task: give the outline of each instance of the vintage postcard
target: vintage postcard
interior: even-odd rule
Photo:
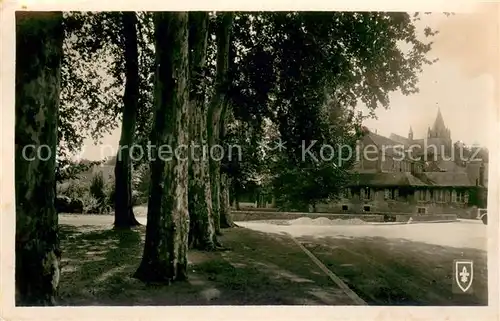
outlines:
[[[8,320],[165,319],[260,320],[264,319],[365,320],[498,320],[498,227],[499,82],[500,62],[499,4],[474,2],[341,2],[334,5],[318,2],[277,3],[195,2],[171,4],[164,2],[34,1],[1,3],[2,166],[1,177],[1,318]]]

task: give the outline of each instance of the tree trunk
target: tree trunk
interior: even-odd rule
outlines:
[[[189,156],[189,175],[188,204],[190,219],[189,243],[191,247],[203,250],[214,250],[216,243],[214,224],[212,213],[212,199],[210,187],[209,160],[203,152],[206,148],[207,134],[207,116],[208,110],[205,103],[206,87],[206,79],[205,74],[208,31],[208,12],[189,12],[189,27],[190,77],[189,81],[190,87],[190,142],[192,147]]]
[[[229,197],[230,179],[228,175],[222,172],[221,177],[221,213],[220,220],[221,228],[227,228],[236,227],[232,219],[231,214],[230,202]]]
[[[230,228],[237,226],[232,222],[230,203],[230,191],[231,183],[230,178],[227,173],[221,172],[220,175],[220,197],[221,195],[220,204],[220,224],[221,228]],[[227,128],[229,115],[228,108],[228,104],[224,104],[222,112],[220,126],[220,136],[219,140],[222,142],[224,141],[227,133]]]
[[[208,114],[208,140],[211,153],[210,158],[210,175],[212,198],[212,207],[216,234],[220,235],[220,162],[218,155],[212,155],[217,149],[212,148],[220,143],[219,135],[221,119],[224,106],[227,102],[227,93],[229,81],[228,78],[229,54],[230,36],[233,18],[233,12],[225,12],[220,15],[220,19],[216,34],[217,48],[217,68],[216,75],[215,92],[210,103]]]
[[[187,257],[189,224],[188,201],[188,162],[185,148],[188,142],[188,126],[189,122],[188,105],[188,12],[156,12],[155,18],[156,65],[157,73],[155,88],[155,120],[151,135],[153,158],[151,162],[151,183],[147,218],[146,237],[142,261],[134,276],[139,279],[148,282],[169,282],[187,279]]]
[[[125,75],[126,79],[125,88],[123,99],[123,116],[121,134],[115,169],[115,219],[114,224],[115,228],[129,228],[140,224],[136,219],[133,212],[132,189],[132,164],[130,151],[134,141],[138,104],[139,92],[138,48],[136,27],[137,21],[137,17],[135,12],[122,12],[123,31],[125,42],[124,50],[125,62]]]
[[[54,206],[55,192],[55,160],[57,140],[57,126],[61,76],[62,43],[63,39],[62,16],[61,12],[16,12],[16,82],[15,91],[16,95],[15,106],[16,111],[15,138],[16,241],[15,254],[16,305],[27,306],[39,306],[54,305],[60,276],[60,249],[58,233],[58,217]]]

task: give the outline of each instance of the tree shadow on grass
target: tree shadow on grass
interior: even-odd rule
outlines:
[[[155,285],[147,285],[131,277],[139,265],[143,248],[144,227],[129,231],[102,230],[90,231],[90,226],[83,233],[80,227],[61,226],[61,243],[63,251],[63,269],[60,286],[60,305],[110,305],[117,306],[140,305],[314,305],[336,304],[345,305],[352,304],[351,300],[317,268],[298,246],[287,237],[280,235],[272,235],[248,230],[243,228],[227,230],[221,239],[232,251],[208,252],[190,251],[188,257],[190,261],[188,282],[176,282],[169,286]]]
[[[346,284],[370,305],[414,305],[467,306],[488,305],[487,263],[486,252],[473,249],[462,249],[429,244],[401,239],[389,239],[381,237],[345,238],[322,237],[322,238],[302,237],[298,239],[334,273],[340,277]],[[472,259],[474,263],[473,294],[453,293],[452,288],[455,277],[452,264],[455,259]]]
[[[64,305],[67,302],[79,301],[86,302],[94,300],[96,296],[103,299],[122,294],[116,288],[123,288],[127,279],[137,266],[140,259],[141,249],[141,236],[138,230],[126,230],[120,231],[112,230],[105,230],[89,231],[80,227],[60,226],[60,233],[62,252],[62,268],[60,292],[60,303]]]
[[[230,304],[239,305],[350,305],[354,304],[341,289],[336,286],[309,258],[288,236],[258,232],[243,228],[227,230],[221,239],[224,245],[230,247],[232,251],[221,253],[220,258],[208,261],[198,266],[222,291],[223,295],[234,298]]]

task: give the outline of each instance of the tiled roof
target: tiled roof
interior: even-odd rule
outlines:
[[[422,186],[427,185],[409,173],[405,172],[383,172],[381,173],[355,173],[352,175],[351,182],[352,185],[373,186]]]
[[[469,179],[467,173],[463,172],[425,172],[416,174],[412,174],[407,172],[384,172],[380,173],[353,173],[351,179],[351,185],[359,186],[439,186],[446,187],[469,186],[474,186]]]
[[[381,135],[376,134],[376,133],[371,132],[367,135],[373,142],[373,143],[377,145],[378,146],[393,146],[402,145],[401,143]]]
[[[421,181],[433,186],[444,186],[448,187],[463,186],[475,186],[475,184],[472,184],[466,172],[424,172],[417,175]]]
[[[401,144],[408,145],[409,145],[410,142],[408,138],[392,133],[391,134],[389,137],[389,139],[390,139],[397,142]]]
[[[458,165],[453,161],[447,160],[440,160],[435,163],[440,170],[448,172],[465,172],[465,167],[462,167]]]
[[[403,151],[401,147],[407,148],[411,145],[419,145],[419,142],[424,140],[412,141],[411,144],[405,138],[395,134],[391,134],[391,138],[386,137],[372,132],[370,132],[367,136],[373,143],[380,148],[385,147],[394,147],[398,148],[398,155]],[[411,150],[413,157],[419,157],[422,153],[420,147],[413,146]],[[394,151],[392,148],[385,148],[386,155],[393,155]],[[406,140],[406,143],[405,143],[401,140]],[[390,139],[395,138],[397,139]]]

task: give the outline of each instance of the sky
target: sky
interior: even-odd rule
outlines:
[[[419,77],[419,93],[411,96],[405,96],[399,93],[393,93],[390,98],[390,109],[376,111],[378,119],[365,121],[365,126],[383,135],[397,134],[407,137],[411,125],[415,138],[424,138],[428,129],[436,119],[438,108],[440,109],[446,125],[450,130],[453,141],[460,140],[469,145],[476,143],[485,146],[489,146],[489,121],[497,118],[493,113],[496,107],[494,92],[495,77],[498,72],[498,61],[500,57],[494,46],[496,33],[495,11],[486,5],[473,14],[462,13],[447,17],[436,13],[422,19],[421,23],[440,31],[433,39],[434,43],[430,56],[440,58],[436,64],[424,67],[424,71]]]
[[[458,13],[448,17],[440,13],[423,16],[417,28],[429,26],[440,33],[433,37],[434,45],[428,57],[440,59],[431,66],[425,66],[423,71],[419,76],[419,93],[407,97],[396,91],[390,95],[390,106],[388,110],[380,109],[376,111],[377,119],[366,120],[364,125],[382,135],[388,136],[393,133],[407,137],[411,125],[416,139],[426,137],[428,127],[432,125],[440,108],[446,125],[450,130],[453,141],[463,141],[466,145],[478,144],[485,147],[490,146],[490,127],[495,125],[498,118],[496,109],[498,98],[495,94],[494,88],[498,75],[498,61],[500,56],[494,44],[498,43],[497,22],[495,4],[483,4],[473,13]],[[120,127],[100,140],[102,145],[96,146],[90,138],[84,141],[84,148],[78,157],[97,160],[114,155],[117,148],[120,135]]]

